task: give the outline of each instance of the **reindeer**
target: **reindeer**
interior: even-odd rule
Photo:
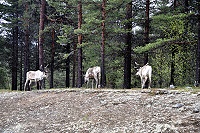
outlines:
[[[85,77],[84,81],[85,79],[85,83],[87,83],[87,87],[88,89],[89,80],[92,79],[92,90],[93,88],[93,83],[95,78],[96,84],[96,88],[100,88],[100,84],[101,74],[101,68],[98,66],[95,67],[89,68],[88,69],[86,72]]]
[[[142,67],[139,68],[137,73],[135,74],[138,75],[139,75],[141,79],[141,88],[142,90],[145,86],[145,84],[147,80],[148,78],[149,80],[148,88],[150,89],[151,87],[150,88],[151,82],[152,68],[149,64],[148,66],[148,63]],[[135,62],[136,65],[140,65],[138,64]]]
[[[31,87],[31,84],[32,82],[39,83],[39,89],[43,88],[42,87],[42,83],[41,83],[43,79],[47,77],[47,68],[48,64],[44,69],[46,71],[40,71],[42,70],[42,67],[41,65],[40,68],[41,70],[33,71],[28,71],[26,74],[26,81],[24,87],[24,92],[26,90],[27,86],[27,85],[29,81],[29,86],[28,87],[32,88]]]

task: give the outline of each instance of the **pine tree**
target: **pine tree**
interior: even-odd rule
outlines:
[[[127,4],[126,9],[126,16],[127,22],[125,27],[127,32],[126,35],[126,41],[124,55],[125,53],[124,58],[124,88],[126,89],[130,89],[131,87],[131,59],[132,37],[132,32],[131,34],[132,26],[132,2],[131,2]]]
[[[106,15],[106,0],[103,0],[102,3],[102,24],[101,22],[102,30],[102,35],[101,50],[101,86],[104,87],[106,86],[106,81],[105,66],[105,35],[106,29],[105,25]]]
[[[83,77],[82,68],[82,46],[81,48],[82,40],[82,36],[80,33],[78,36],[78,46],[79,44],[78,53],[78,72],[77,79],[78,77],[77,82],[77,86],[78,88],[82,87],[82,83],[83,85],[82,81]],[[82,23],[82,0],[80,0],[78,3],[78,29],[81,29]]]
[[[198,19],[198,25],[197,30],[198,28],[198,39],[197,48],[197,52],[196,67],[196,79],[195,83],[196,85],[194,86],[199,86],[200,80],[200,16],[199,13],[197,17]],[[196,12],[200,13],[200,0],[198,0],[197,6],[198,8],[197,7],[198,11]]]
[[[43,54],[44,50],[43,52],[44,38],[44,34],[43,36],[44,32],[43,34],[44,28],[45,15],[46,1],[47,0],[41,0],[40,11],[40,17],[39,32],[39,47],[38,45],[39,49],[39,66],[42,66],[42,69],[44,69],[44,52]]]

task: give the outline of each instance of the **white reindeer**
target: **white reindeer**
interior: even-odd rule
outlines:
[[[33,82],[38,83],[39,83],[39,88],[40,90],[42,86],[41,83],[42,85],[41,81],[45,78],[47,77],[46,71],[36,70],[38,71],[28,71],[26,74],[26,81],[24,87],[24,92],[26,90],[28,82],[29,82],[29,87],[31,87],[31,82],[35,81]],[[47,68],[47,66],[46,66],[44,70],[48,69]]]
[[[85,77],[84,81],[85,79],[85,83],[87,83],[87,87],[88,89],[89,80],[92,79],[92,90],[93,88],[93,83],[95,78],[96,84],[96,88],[100,88],[101,73],[101,68],[98,66],[90,68],[88,68],[88,70],[86,72]]]
[[[137,73],[135,74],[138,75],[139,75],[141,79],[141,88],[143,89],[148,78],[149,78],[149,82],[148,87],[150,90],[151,86],[150,88],[151,82],[152,68],[149,64],[148,66],[148,63],[142,67],[139,68]]]

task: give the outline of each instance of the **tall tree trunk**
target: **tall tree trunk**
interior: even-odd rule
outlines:
[[[13,45],[12,43],[13,47],[12,54],[12,60],[13,58],[12,63],[12,90],[17,90],[17,74],[18,60],[18,26],[15,26],[13,29],[13,43],[12,41]]]
[[[66,82],[65,80],[66,84],[65,82],[66,88],[68,88],[70,87],[70,60],[68,57],[66,60]],[[66,52],[69,53],[70,53],[70,47],[69,43],[66,47]]]
[[[45,0],[41,0],[40,14],[40,18],[39,33],[39,66],[43,65],[42,66],[43,70],[44,68],[44,54],[43,49],[44,37],[43,33],[44,27],[45,15],[45,11],[46,1]]]
[[[188,13],[189,11],[189,1],[187,0],[185,0],[184,4],[185,3],[184,5],[185,7],[185,12]]]
[[[19,90],[22,91],[23,89],[23,72],[22,74],[23,70],[23,62],[22,64],[23,56],[23,45],[21,42],[20,49],[20,86]]]
[[[45,12],[46,0],[41,0],[40,11],[40,17],[39,32],[39,45],[38,43],[39,47],[38,45],[39,49],[39,68],[42,69],[43,72],[44,68],[44,53],[43,49],[44,37],[43,33],[44,27],[45,16]],[[40,81],[42,82],[42,87],[43,89],[44,81],[44,80]],[[38,84],[37,87],[39,89],[40,89]]]
[[[52,29],[52,41],[51,54],[51,66],[50,73],[51,71],[50,78],[50,88],[53,88],[53,81],[54,77],[53,79],[54,75],[54,63],[55,49],[55,31],[56,30]]]
[[[36,60],[35,69],[38,70],[39,68],[39,37],[38,40],[36,47],[35,48],[36,53],[35,51],[35,54]]]
[[[175,46],[172,46],[172,50],[171,57],[172,55],[171,64],[171,70],[170,81],[170,85],[175,85],[174,77],[175,73]]]
[[[74,40],[73,45],[74,43],[73,50],[74,51],[73,58],[73,70],[72,74],[73,72],[72,79],[72,87],[75,87],[76,85],[76,63],[77,55],[76,48],[77,50],[77,45]]]
[[[150,5],[150,0],[146,0],[146,12],[145,27],[145,44],[148,44],[149,42],[149,22],[150,24],[149,17],[149,11],[150,7],[149,9]],[[144,64],[147,64],[148,62],[148,53],[145,53],[144,56]]]
[[[106,0],[103,0],[102,5],[102,25],[101,23],[102,27],[102,36],[101,51],[101,87],[105,87],[106,85],[106,81],[105,66],[105,33],[106,31],[105,26],[106,12]]]
[[[174,9],[174,11],[177,5],[177,0],[174,0],[173,5]]]
[[[82,76],[83,78],[82,73],[82,49],[80,46],[78,49],[78,71],[77,75],[78,73],[77,78],[78,78],[77,81],[77,86],[78,88],[82,87]],[[82,0],[80,0],[78,6],[78,29],[81,29],[82,21]],[[78,36],[78,45],[81,45],[82,43],[82,36],[80,33]]]
[[[17,13],[18,8],[18,4],[16,4],[14,8],[16,8],[16,13],[14,13],[15,18],[13,18],[17,20],[14,23],[14,27],[12,29],[12,34],[13,36],[12,47],[13,45],[12,50],[12,90],[17,90],[17,76],[18,60],[18,31],[19,33],[18,26],[18,11]]]
[[[175,76],[175,49],[176,49],[174,45],[172,45],[171,58],[172,56],[171,63],[171,70],[170,81],[170,85],[175,85],[174,74]],[[173,5],[174,9],[174,11],[177,5],[177,1],[175,0],[174,1]]]
[[[125,27],[127,32],[126,37],[125,51],[123,52],[125,53],[124,58],[124,88],[126,89],[130,89],[131,87],[131,53],[132,37],[131,31],[132,27],[132,20],[131,22],[132,14],[132,2],[131,2],[127,4],[126,9],[126,16],[127,22]]]
[[[30,66],[29,61],[29,57],[30,53],[28,52],[30,52],[29,47],[29,22],[28,18],[25,18],[25,35],[24,50],[24,75],[23,73],[24,83],[23,81],[24,85],[26,80],[26,74],[28,70],[29,72]],[[25,6],[26,12],[28,12],[28,1]]]
[[[198,38],[197,49],[197,53],[196,66],[197,64],[196,69],[196,80],[195,83],[196,81],[196,86],[199,86],[200,80],[200,16],[198,13]],[[200,12],[200,0],[198,0],[198,12]]]

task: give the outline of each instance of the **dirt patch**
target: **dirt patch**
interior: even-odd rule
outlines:
[[[24,92],[10,92],[0,93],[0,132],[5,133],[21,133],[26,132],[33,133],[37,132],[44,133],[56,133],[60,132],[67,133],[77,132],[86,133],[148,133],[181,133],[185,132],[196,133],[200,133],[200,93],[195,94],[188,92],[182,92],[166,90],[158,90],[154,91],[144,90],[140,91],[130,90],[101,90],[79,89],[64,89],[60,90],[48,90]]]

